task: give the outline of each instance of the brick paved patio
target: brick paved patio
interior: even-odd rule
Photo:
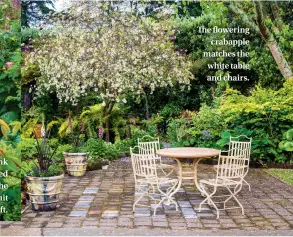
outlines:
[[[97,228],[104,229],[123,228],[150,229],[193,230],[251,230],[293,230],[293,187],[271,176],[259,169],[251,169],[246,180],[251,184],[252,191],[248,192],[248,187],[244,186],[238,197],[245,209],[245,216],[241,215],[240,209],[221,211],[220,220],[216,219],[215,212],[207,204],[201,213],[197,213],[198,205],[203,198],[189,181],[185,181],[181,190],[175,196],[181,210],[176,211],[174,206],[163,206],[159,208],[156,217],[152,216],[153,208],[137,208],[133,214],[132,207],[135,198],[134,181],[130,161],[128,158],[111,163],[108,170],[88,171],[84,177],[66,177],[63,183],[60,205],[57,210],[49,212],[34,212],[30,208],[23,213],[21,222],[2,223],[1,228],[23,228]],[[210,165],[199,165],[199,178],[205,178],[211,176],[215,173]],[[144,199],[146,203],[152,204],[149,199]]]

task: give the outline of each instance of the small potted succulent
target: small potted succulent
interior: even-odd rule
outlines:
[[[69,113],[68,121],[68,125],[71,131],[70,136],[70,140],[73,146],[73,149],[69,152],[63,152],[64,158],[65,158],[66,168],[69,175],[74,176],[82,176],[86,173],[88,157],[89,157],[89,153],[81,151],[81,148],[83,144],[85,136],[84,131],[84,124],[83,122],[81,126],[80,133],[78,134],[74,134],[71,118],[70,114]]]
[[[33,210],[40,211],[47,211],[56,209],[57,204],[59,200],[59,195],[61,191],[62,183],[64,176],[64,171],[61,164],[55,163],[53,162],[53,158],[56,153],[57,147],[54,149],[50,146],[48,137],[46,136],[46,132],[44,131],[40,142],[36,134],[35,135],[37,149],[38,155],[37,161],[34,168],[25,174],[25,178],[27,186],[28,193],[30,198]]]

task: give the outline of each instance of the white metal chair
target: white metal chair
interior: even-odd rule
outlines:
[[[232,151],[233,152],[229,155],[238,155],[240,151],[238,149],[243,150],[243,155],[244,153],[245,160],[247,167],[247,168],[245,171],[245,176],[246,176],[249,170],[249,166],[251,150],[252,138],[250,138],[244,135],[241,135],[237,137],[230,137],[229,150],[230,151]],[[251,191],[251,187],[249,183],[244,179],[243,178],[243,182],[249,187],[249,191]],[[242,139],[246,139],[246,141],[239,141]]]
[[[135,182],[135,189],[141,193],[138,199],[134,202],[133,207],[133,212],[136,206],[148,206],[143,204],[139,204],[139,201],[144,197],[149,197],[154,200],[156,204],[154,212],[154,215],[156,215],[156,210],[166,199],[168,204],[173,203],[178,211],[178,206],[177,202],[172,199],[172,196],[176,193],[174,192],[179,184],[179,178],[172,178],[164,176],[165,177],[158,177],[156,164],[158,159],[153,153],[149,154],[144,154],[134,153],[135,148],[143,149],[139,147],[134,147],[134,148],[130,148],[130,152]],[[161,195],[161,199],[157,199],[153,197],[156,191]],[[163,191],[161,185],[168,185],[167,189]]]
[[[138,147],[143,149],[139,149],[139,153],[142,154],[154,154],[157,158],[158,163],[157,166],[166,176],[168,176],[174,171],[175,167],[171,165],[165,164],[162,163],[162,161],[161,156],[158,156],[156,152],[160,149],[160,143],[159,138],[155,138],[148,135],[143,136],[145,137],[139,138],[138,139]],[[165,170],[169,170],[169,172],[165,172]]]
[[[225,156],[221,154],[219,156],[217,170],[216,178],[212,179],[204,180],[200,180],[199,184],[206,198],[201,202],[199,208],[200,212],[202,204],[207,203],[213,205],[217,212],[217,220],[219,217],[219,210],[224,210],[228,209],[241,208],[242,210],[242,215],[244,215],[244,209],[242,205],[236,197],[237,193],[241,190],[245,174],[248,168],[248,164],[244,154],[241,150],[237,149],[233,150],[227,152],[230,154],[239,153],[236,155],[229,155]],[[215,196],[216,193],[221,186],[227,189],[229,193],[228,195],[223,195]],[[233,198],[239,206],[232,207],[226,207],[227,202]],[[217,199],[225,197],[224,201],[215,201],[212,199]],[[221,203],[223,204],[223,208],[219,208],[216,204],[220,204]],[[213,187],[212,192],[209,191],[209,187]]]
[[[230,135],[229,150],[227,152],[229,156],[240,155],[238,154],[243,153],[245,157],[245,161],[247,165],[247,168],[245,172],[245,176],[246,176],[249,170],[249,166],[251,149],[252,138],[250,138],[244,135],[241,135],[237,137],[231,137]],[[251,187],[249,183],[244,179],[243,181],[247,186],[248,184],[249,191],[251,191]],[[217,166],[218,165],[214,166],[214,169],[217,170]],[[242,140],[244,139],[247,141],[239,141]]]

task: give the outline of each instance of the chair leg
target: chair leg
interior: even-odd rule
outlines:
[[[174,189],[175,191],[177,184],[178,186],[178,183],[174,183],[174,185],[168,188],[166,193],[165,193],[159,189],[159,190],[163,196],[164,195],[167,198],[169,203],[171,202],[175,205],[176,209],[177,212],[178,210],[178,206],[177,202],[172,199],[172,197],[174,194]]]
[[[140,196],[139,197],[134,203],[133,206],[133,212],[135,211],[135,207],[143,197],[148,197],[155,201],[155,203],[159,200],[157,199],[156,199],[152,196],[151,196],[149,192],[150,190],[149,186],[146,190],[145,190],[141,188],[137,187],[135,188],[143,194]],[[154,187],[152,186],[153,191],[154,191]]]
[[[249,191],[251,191],[251,187],[249,183],[244,179],[243,178],[243,182],[247,185],[248,185]]]
[[[175,189],[178,183],[174,183],[174,185],[168,189],[166,193],[161,190],[159,186],[158,189],[158,190],[163,196],[163,197],[160,202],[156,205],[154,212],[154,216],[156,215],[156,211],[158,207],[162,204],[164,200],[168,200],[168,202],[170,202],[174,203],[175,207],[176,207],[176,211],[178,211],[178,206],[177,202],[175,202],[172,198],[173,192]]]
[[[179,184],[177,183],[173,183],[175,184],[171,187],[169,189],[166,194],[169,202],[172,202],[175,206],[177,212],[178,210],[178,206],[177,202],[172,199],[173,193],[174,195],[173,191],[177,188],[175,187]]]
[[[232,196],[236,202],[237,202],[239,206],[242,210],[242,215],[244,215],[244,209],[242,205],[236,196],[237,194],[241,189],[242,185],[238,185],[234,188],[234,192],[232,192],[230,188],[227,186],[225,186],[230,193],[231,194],[231,198]],[[239,187],[238,189],[236,188]]]
[[[200,203],[199,208],[199,212],[201,211],[202,205],[203,204],[207,201],[208,201],[208,204],[212,204],[216,210],[217,212],[217,219],[219,219],[219,210],[216,205],[213,201],[211,197],[216,193],[217,189],[217,187],[215,186],[213,186],[214,188],[213,192],[212,192],[209,194],[204,187],[204,185],[201,185],[202,190],[206,196],[206,198]]]
[[[135,207],[140,200],[145,196],[145,194],[142,190],[138,190],[142,192],[142,195],[140,196],[139,197],[134,203],[133,206],[133,213],[135,211]]]
[[[160,201],[156,206],[154,212],[154,216],[156,216],[156,211],[158,207],[162,204],[165,199],[167,199],[167,197],[163,197]]]

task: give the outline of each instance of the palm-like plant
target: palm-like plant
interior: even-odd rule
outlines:
[[[42,140],[40,143],[36,135],[35,133],[36,144],[37,143],[38,158],[39,170],[42,172],[47,172],[51,163],[52,159],[52,158],[56,152],[57,148],[57,146],[53,151],[49,143],[49,139],[50,133],[45,131],[42,135]]]

